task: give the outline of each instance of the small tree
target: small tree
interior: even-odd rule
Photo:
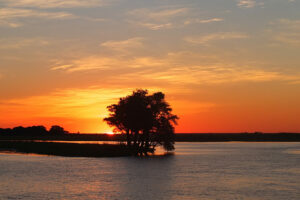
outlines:
[[[162,145],[167,151],[174,150],[174,125],[176,125],[178,117],[170,112],[172,112],[171,106],[165,101],[165,95],[161,92],[159,92],[149,95],[147,90],[135,90],[131,95],[121,98],[117,104],[113,104],[107,107],[110,113],[108,117],[104,119],[110,126],[114,127],[114,131],[126,134],[127,142],[128,147],[133,150],[138,154],[146,154],[149,152],[154,152],[156,145]]]
[[[69,132],[67,131],[65,131],[63,127],[56,125],[54,125],[50,128],[49,133],[52,134],[65,134]]]

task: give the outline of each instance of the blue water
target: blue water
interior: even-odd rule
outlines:
[[[300,143],[177,143],[175,155],[166,157],[138,158],[131,157],[115,158],[75,158],[18,154],[0,154],[0,199],[134,199],[221,199],[252,199],[268,199],[273,200],[300,199]]]

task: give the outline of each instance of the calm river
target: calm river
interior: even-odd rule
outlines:
[[[177,199],[181,200],[188,199],[216,199],[225,200],[243,199],[296,200],[300,199],[300,143],[176,143],[176,155],[167,157],[137,158],[132,157],[114,158],[76,158],[14,154],[0,154],[0,199],[105,199],[136,200]]]

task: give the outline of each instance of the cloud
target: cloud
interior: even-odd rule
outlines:
[[[184,21],[184,24],[187,25],[197,23],[202,24],[216,22],[220,22],[225,20],[221,18],[210,18],[208,19],[189,19]]]
[[[254,0],[239,0],[237,3],[237,4],[239,7],[250,8],[254,7],[256,5],[256,1]]]
[[[12,7],[25,7],[48,8],[63,8],[82,7],[90,7],[101,6],[105,4],[106,3],[102,0],[56,0],[16,0],[12,1],[6,0],[8,1],[4,1],[5,4]]]
[[[67,62],[59,62],[55,64],[55,65],[51,67],[51,70],[61,70],[65,71],[69,73],[75,72],[96,70],[109,71],[118,70],[126,68],[127,70],[131,68],[134,69],[146,67],[157,67],[166,65],[166,62],[164,60],[158,59],[151,57],[139,57],[133,58],[115,57],[95,56],[91,56],[89,57],[85,57]]]
[[[300,44],[300,40],[299,33],[278,33],[277,35],[273,37],[273,39],[281,43],[289,44],[295,46],[299,46]]]
[[[136,22],[138,23],[134,23],[140,26],[144,27],[151,30],[169,29],[174,27],[173,23],[152,23]]]
[[[293,20],[285,19],[281,19],[271,24],[273,29],[269,30],[269,34],[270,34],[272,39],[277,42],[290,45],[293,46],[299,46],[300,44],[300,20]]]
[[[8,38],[4,39],[0,39],[0,43],[1,43],[0,49],[17,49],[29,46],[42,46],[49,45],[50,43],[50,41],[42,38]]]
[[[237,6],[241,7],[242,8],[252,8],[256,6],[264,6],[264,3],[262,2],[258,2],[255,0],[238,0],[237,2]]]
[[[69,18],[73,16],[73,15],[69,13],[63,12],[42,12],[34,10],[26,9],[8,8],[3,8],[1,9],[0,10],[0,20],[10,19],[19,18],[32,17],[47,18],[52,19]]]
[[[117,62],[114,59],[106,57],[96,57],[90,56],[92,57],[88,57],[81,59],[74,60],[67,64],[61,64],[59,63],[52,67],[51,70],[64,70],[68,72],[76,72],[81,71],[98,70],[109,69],[110,66],[115,66],[113,65]]]
[[[153,30],[167,29],[174,28],[178,22],[175,18],[184,16],[187,13],[188,9],[186,8],[176,8],[172,9],[164,9],[156,10],[142,9],[138,9],[131,11],[128,14],[136,19],[132,20],[127,20],[130,24],[141,26],[148,29]]]
[[[51,20],[58,19],[62,20],[63,19],[79,19],[96,22],[101,22],[106,21],[106,19],[100,18],[94,18],[81,16],[77,16],[67,12],[49,12],[37,10],[16,8],[1,8],[0,11],[0,26],[7,27],[16,28],[22,26],[23,24],[19,22],[21,20],[25,18],[37,18]]]
[[[235,32],[223,32],[219,33],[215,33],[202,36],[193,36],[187,37],[184,39],[185,41],[190,43],[197,44],[206,45],[211,42],[221,40],[241,39],[244,39],[249,37],[249,36],[243,33]]]
[[[16,28],[22,26],[22,24],[15,22],[8,21],[4,20],[0,20],[0,28],[2,26],[3,27],[7,27]]]
[[[149,20],[155,20],[160,21],[183,15],[183,14],[187,13],[188,9],[186,8],[177,8],[173,9],[165,9],[156,11],[152,11],[148,9],[137,9],[129,12],[129,14],[139,18],[143,18]]]
[[[74,18],[74,15],[71,14],[66,12],[44,12],[33,10],[28,9],[10,8],[1,8],[0,11],[0,26],[6,26],[14,28],[21,26],[23,25],[15,20],[17,19],[28,18],[34,18],[53,19],[59,19]]]
[[[136,73],[140,79],[144,80],[144,82],[159,83],[159,85],[168,83],[169,84],[181,86],[186,85],[200,85],[207,84],[205,85],[227,84],[241,82],[261,82],[282,81],[287,83],[292,84],[300,80],[299,74],[289,75],[278,71],[266,70],[259,68],[255,68],[248,66],[242,66],[232,65],[224,63],[225,64],[213,65],[209,65],[181,66],[173,67],[163,70],[158,71],[144,72]],[[135,77],[133,76],[128,76],[127,79],[129,80]],[[126,82],[126,79],[123,78],[123,81]]]
[[[141,71],[137,71],[119,76],[116,81],[124,83],[129,83],[132,79],[138,82],[142,80],[144,84],[145,83],[150,83],[150,85],[173,85],[177,87],[196,85],[200,85],[207,84],[205,85],[227,84],[241,82],[262,82],[281,81],[285,82],[289,84],[294,84],[300,81],[299,75],[292,75],[284,74],[278,71],[265,70],[259,68],[253,69],[252,67],[230,66],[225,64],[223,65],[212,65],[206,66],[202,65],[196,66],[181,66],[158,70],[149,69],[145,69]]]
[[[200,55],[196,53],[180,52],[175,53],[169,53],[163,56],[157,57],[136,57],[130,58],[125,56],[113,57],[114,56],[109,57],[101,56],[85,57],[67,62],[58,63],[51,68],[53,71],[60,70],[67,73],[86,72],[93,70],[101,70],[101,74],[105,74],[105,80],[111,82],[121,82],[126,85],[134,80],[135,82],[151,83],[151,85],[172,84],[179,85],[202,84],[216,84],[238,82],[255,82],[278,81],[292,82],[299,81],[299,74],[286,74],[277,70],[267,70],[262,67],[259,67],[257,63],[253,64],[249,63],[241,64],[223,60],[217,57],[211,56]]]
[[[225,20],[221,18],[217,18],[199,19],[194,18],[196,19],[190,18],[192,19],[188,19],[172,22],[167,22],[163,23],[154,21],[152,22],[143,22],[131,21],[127,21],[130,22],[132,24],[138,25],[146,28],[152,30],[168,29],[175,28],[181,28],[188,25],[195,24],[204,24],[218,22],[224,21]]]
[[[186,13],[189,10],[186,8],[180,8],[176,9],[168,9],[155,12],[152,12],[148,13],[148,17],[153,19],[157,19],[159,20],[163,18],[169,18],[173,17],[180,16]]]
[[[148,29],[153,30],[167,29],[176,28],[182,28],[188,25],[193,24],[202,24],[225,21],[223,20],[225,19],[214,17],[216,18],[205,18],[207,19],[194,18],[186,17],[191,15],[190,11],[192,10],[188,8],[174,8],[164,9],[166,8],[153,10],[142,8],[144,9],[139,9],[133,10],[129,12],[128,13],[129,16],[133,17],[133,19],[128,19],[127,22],[132,23],[130,24],[141,26]]]
[[[142,42],[143,38],[139,37],[134,37],[136,38],[132,38],[125,40],[119,41],[115,41],[113,40],[107,41],[101,44],[101,46],[117,51],[126,51],[130,49],[134,49],[143,47],[143,43]]]

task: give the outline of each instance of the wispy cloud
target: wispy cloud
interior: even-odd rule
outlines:
[[[68,62],[62,61],[64,62],[58,62],[50,68],[52,69],[50,70],[62,70],[70,73],[75,72],[95,70],[117,71],[121,69],[127,69],[127,70],[131,68],[133,69],[147,67],[159,67],[166,65],[166,61],[152,57],[138,57],[132,58],[116,57],[94,56],[89,56],[91,57],[86,57],[78,59],[73,60]]]
[[[238,6],[241,7],[247,8],[251,8],[255,6],[256,2],[255,0],[239,0],[237,3]]]
[[[225,20],[222,18],[209,18],[207,19],[189,19],[184,21],[184,24],[187,25],[196,23],[203,24],[215,22],[220,22]]]
[[[110,66],[115,66],[113,65],[117,62],[111,58],[101,57],[91,57],[93,56],[81,59],[78,59],[74,60],[69,63],[60,63],[54,64],[56,65],[52,67],[51,70],[64,70],[68,72],[86,71],[98,69],[98,70],[102,69],[109,69]]]
[[[62,8],[81,7],[90,7],[101,6],[105,4],[106,2],[103,0],[57,0],[16,0],[12,1],[8,0],[4,0],[4,3],[9,6],[16,7],[28,7],[47,8]]]
[[[300,20],[293,20],[285,19],[281,19],[274,23],[272,23],[272,30],[270,30],[273,40],[277,41],[277,42],[286,44],[294,46],[299,46],[300,44]]]
[[[176,8],[174,9],[168,9],[158,10],[154,11],[146,9],[137,9],[129,12],[129,14],[139,18],[143,18],[148,20],[152,19],[153,20],[163,21],[161,20],[169,19],[174,17],[181,16],[187,12],[189,10],[186,8]]]
[[[164,9],[149,10],[151,9],[138,9],[128,12],[129,16],[133,17],[133,19],[126,20],[131,24],[141,26],[151,30],[169,29],[174,28],[182,28],[188,25],[195,24],[204,24],[224,21],[224,19],[215,17],[209,18],[199,18],[191,17],[191,12],[190,14],[191,9],[187,8],[178,8],[168,9],[162,8]]]
[[[17,21],[18,19],[27,18],[34,18],[53,19],[61,19],[72,18],[75,16],[71,14],[66,12],[49,12],[33,10],[29,9],[9,8],[1,8],[0,11],[0,25],[2,26],[6,26],[14,28],[18,27],[23,25],[21,23]]]
[[[133,17],[134,17],[134,20],[127,20],[129,23],[147,28],[151,30],[168,29],[175,27],[176,21],[175,19],[178,17],[182,17],[183,16],[187,13],[188,9],[186,8],[176,8],[172,9],[161,9],[157,10],[141,9],[137,9],[129,12],[128,14]]]
[[[244,33],[234,32],[223,32],[219,33],[215,33],[202,36],[191,36],[187,37],[184,39],[185,41],[190,43],[197,44],[206,45],[211,42],[221,40],[241,39],[244,39],[249,37],[248,35]]]
[[[172,23],[156,23],[140,22],[133,22],[131,21],[132,24],[135,24],[146,28],[152,30],[168,29],[175,27],[174,26],[174,24]]]
[[[69,73],[73,73],[94,70],[102,70],[102,73],[106,74],[106,78],[110,81],[123,82],[121,83],[127,84],[133,80],[138,82],[141,81],[153,84],[159,83],[158,86],[164,83],[181,85],[198,84],[214,84],[238,82],[256,82],[279,81],[294,82],[299,80],[300,75],[288,74],[275,70],[266,70],[262,68],[248,64],[242,65],[223,61],[221,62],[217,60],[213,61],[215,57],[210,57],[206,58],[200,55],[196,55],[185,53],[170,53],[162,57],[136,57],[132,58],[120,57],[91,57],[74,60],[69,62],[59,63],[51,68],[54,70],[61,70]],[[187,60],[194,60],[189,63]]]
[[[150,76],[154,79],[163,80],[167,80],[177,82],[184,84],[190,83],[193,84],[216,84],[238,82],[257,82],[280,81],[292,81],[299,80],[299,77],[295,75],[288,75],[275,71],[269,71],[261,69],[252,69],[248,67],[244,67],[216,66],[193,66],[189,67],[185,67],[173,68],[171,70],[163,72],[159,72],[149,75],[144,76]]]
[[[22,24],[17,22],[15,22],[4,20],[0,20],[0,27],[3,26],[1,27],[5,27],[16,28],[22,26]]]
[[[27,9],[9,8],[3,8],[1,9],[0,10],[0,20],[11,19],[16,18],[33,17],[48,18],[52,19],[69,18],[73,16],[73,15],[69,13],[63,12],[42,12],[34,10]]]
[[[255,0],[238,0],[237,3],[238,6],[242,8],[252,8],[256,6],[264,6],[264,2],[258,2]]]
[[[8,38],[4,39],[0,39],[0,43],[1,43],[0,49],[17,49],[30,46],[42,46],[49,45],[50,43],[50,41],[42,38]]]
[[[143,42],[143,38],[139,37],[134,37],[136,38],[132,38],[125,40],[117,41],[113,40],[107,41],[102,43],[101,46],[117,51],[127,51],[131,49],[135,49],[140,48],[143,46],[142,40]]]
[[[165,21],[136,21],[128,20],[128,22],[134,25],[138,25],[139,26],[144,27],[151,30],[169,29],[176,28],[182,28],[188,25],[197,24],[206,24],[208,23],[221,22],[225,20],[221,18],[216,18],[200,19],[196,19],[190,18],[192,19],[188,19],[171,21],[163,20]]]

